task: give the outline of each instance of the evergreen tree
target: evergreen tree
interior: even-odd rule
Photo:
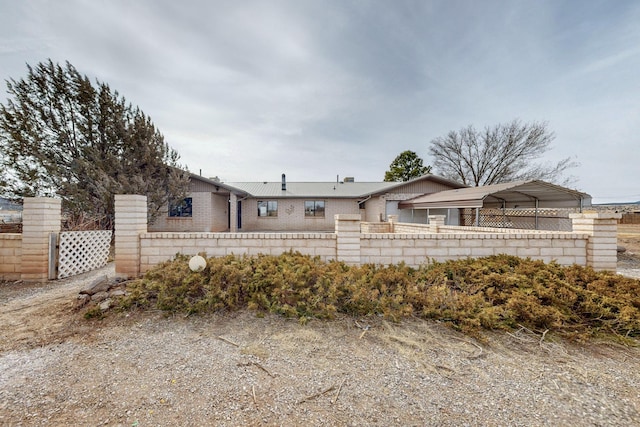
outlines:
[[[80,74],[68,61],[64,67],[49,61],[32,68],[29,64],[27,78],[7,81],[9,99],[6,105],[0,105],[0,195],[13,199],[31,196],[61,197],[65,208],[73,214],[89,214],[112,219],[114,212],[114,194],[142,194],[147,196],[151,221],[157,216],[160,208],[170,200],[183,197],[188,187],[187,173],[180,169],[177,152],[170,148],[152,122],[140,109],[129,104],[106,84],[97,81],[95,87],[87,77]]]
[[[423,166],[423,161],[414,151],[406,150],[397,156],[390,165],[389,171],[385,171],[384,181],[407,181],[411,179],[419,177],[430,172],[431,168],[430,166]]]

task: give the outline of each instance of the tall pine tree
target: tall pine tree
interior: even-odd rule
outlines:
[[[114,214],[114,194],[142,194],[147,196],[151,221],[157,216],[161,207],[169,201],[183,197],[188,187],[187,173],[180,168],[177,152],[170,148],[149,117],[104,83],[96,82],[95,86],[68,62],[64,67],[49,61],[33,67],[28,65],[27,78],[7,81],[9,98],[6,105],[0,105],[0,195],[13,199],[31,196],[56,196],[62,198],[64,207],[73,214],[91,214],[111,220]]]

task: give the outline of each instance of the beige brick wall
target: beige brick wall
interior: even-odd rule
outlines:
[[[22,234],[0,234],[0,280],[19,280],[21,276],[22,240]]]
[[[311,198],[301,199],[270,199],[266,198],[260,200],[278,200],[278,215],[274,217],[257,217],[257,199],[248,199],[242,202],[242,226],[241,231],[334,231],[334,215],[339,214],[361,214],[356,200],[350,199],[315,199]],[[305,217],[304,204],[305,200],[325,200],[325,217]]]
[[[623,216],[619,213],[597,212],[586,212],[588,213],[570,214],[573,226],[573,231],[586,233],[590,236],[587,246],[587,264],[591,266],[596,270],[611,270],[615,271],[617,267],[617,221]]]
[[[227,196],[223,195],[217,195],[210,192],[193,192],[188,195],[192,198],[192,217],[168,217],[168,206],[164,206],[161,210],[161,214],[154,222],[148,226],[148,230],[158,232],[162,231],[173,232],[216,232],[228,230],[228,211],[229,205]]]
[[[140,273],[140,235],[147,232],[147,200],[146,196],[134,195],[115,195],[115,252],[116,274],[119,277],[137,277]]]
[[[361,245],[361,263],[388,264],[403,262],[414,267],[433,261],[443,262],[447,260],[471,257],[474,258],[502,254],[507,254],[522,257],[529,257],[547,262],[555,261],[562,265],[586,265],[586,250],[588,235],[577,233],[536,233],[532,234],[484,233],[476,233],[400,234],[362,234]]]
[[[361,233],[387,233],[391,232],[390,222],[361,222]]]
[[[23,225],[21,259],[21,279],[27,281],[47,281],[49,276],[49,234],[54,233],[59,233],[61,226],[61,200],[41,197],[25,198],[23,206]]]
[[[336,253],[336,235],[331,233],[260,233],[246,232],[248,233],[145,233],[140,236],[140,265],[142,274],[157,264],[171,259],[178,253],[189,255],[194,255],[204,252],[208,256],[240,255],[244,254],[253,255],[261,254],[278,255],[291,250],[313,256],[317,256],[326,261],[335,259]]]
[[[334,233],[308,232],[177,233],[139,233],[138,247],[133,241],[134,226],[129,227],[126,238],[132,248],[139,248],[139,261],[140,273],[159,263],[172,258],[178,253],[193,255],[204,252],[209,256],[272,254],[276,255],[292,250],[327,260],[337,259],[350,264],[370,263],[388,265],[402,262],[415,267],[429,262],[504,254],[541,260],[548,263],[554,261],[562,265],[590,265],[597,269],[616,269],[610,258],[616,255],[615,239],[616,235],[615,218],[583,214],[573,217],[575,232],[562,232],[489,228],[444,226],[441,218],[432,215],[430,225],[395,223],[361,224],[361,214],[334,214]],[[130,207],[126,218],[136,223],[140,222],[146,204],[133,214]],[[118,220],[120,216],[116,207],[116,261],[118,264]],[[360,231],[384,229],[383,233],[369,233]],[[396,229],[394,233],[386,232],[392,227]],[[136,259],[133,251],[128,258]],[[297,212],[294,205],[291,214]]]

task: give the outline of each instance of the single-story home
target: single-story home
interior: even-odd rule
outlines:
[[[591,204],[591,197],[585,193],[537,180],[512,182],[480,187],[469,187],[430,173],[406,182],[357,182],[353,177],[333,182],[288,182],[284,173],[278,182],[222,182],[190,173],[190,187],[188,197],[165,208],[168,215],[159,218],[148,227],[150,231],[200,232],[285,231],[334,231],[334,214],[360,214],[363,222],[385,222],[389,215],[398,215],[400,223],[428,223],[428,215],[445,215],[447,225],[482,225],[519,228],[563,229],[562,218],[555,218],[557,211],[571,209],[578,212]],[[565,222],[570,225],[568,215],[564,214]]]
[[[401,210],[397,207],[400,202],[428,194],[466,187],[462,184],[432,174],[428,174],[405,182],[357,182],[353,177],[333,182],[288,182],[284,173],[278,182],[234,182],[224,183],[191,173],[189,194],[186,199],[167,207],[167,215],[159,218],[149,227],[150,231],[214,232],[227,231],[334,231],[334,214],[360,214],[363,221],[374,222],[385,221],[390,214],[397,214],[403,222],[427,222],[427,210]],[[429,214],[446,214],[450,224],[457,224],[457,209],[430,209]]]

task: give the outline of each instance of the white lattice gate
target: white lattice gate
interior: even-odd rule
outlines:
[[[102,267],[107,263],[108,259],[112,232],[109,230],[95,230],[93,231],[73,231],[60,233],[58,264],[58,279],[65,278]]]

